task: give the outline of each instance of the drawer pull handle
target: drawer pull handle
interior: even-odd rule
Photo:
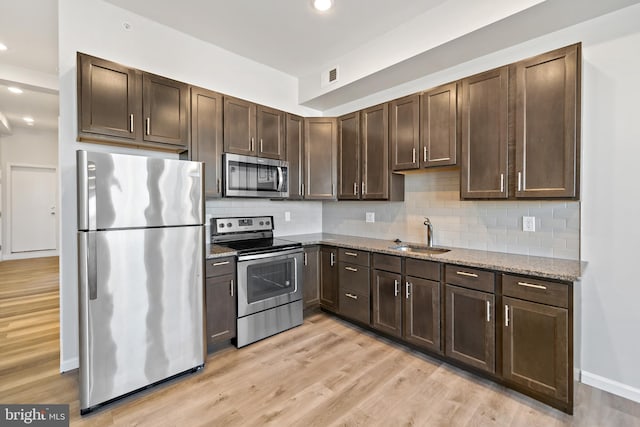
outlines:
[[[505,326],[508,327],[509,325],[509,309],[508,305],[505,305]]]
[[[356,268],[350,267],[346,266],[348,267],[345,267],[345,271],[346,270],[354,272],[356,272],[359,270]]]
[[[358,298],[358,296],[356,295],[354,295],[350,293],[347,293],[344,295],[352,299],[357,300]]]
[[[357,257],[358,255],[357,253],[351,252],[344,252],[345,255],[350,256]]]
[[[213,266],[217,266],[228,265],[229,263],[229,261],[225,261],[221,262],[217,262],[213,263]]]
[[[547,288],[546,286],[542,285],[533,284],[525,282],[517,282],[517,285],[526,287],[539,289],[546,290]]]
[[[462,271],[457,271],[456,274],[464,276],[477,278],[478,276],[478,275],[474,273],[470,273]]]

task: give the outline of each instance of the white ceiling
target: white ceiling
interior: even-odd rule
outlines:
[[[23,94],[16,94],[9,92],[6,84],[0,83],[0,110],[8,120],[12,128],[23,127],[50,129],[57,129],[58,121],[58,94],[39,91],[23,87]],[[26,115],[35,119],[33,126],[28,126],[23,119]]]
[[[415,17],[446,1],[444,0],[404,0],[400,2],[385,0],[334,0],[334,7],[327,12],[321,13],[314,10],[310,0],[191,0],[171,1],[139,0],[105,0],[108,2],[245,57],[267,65],[288,74],[299,77],[327,66],[335,65],[328,62],[357,48],[371,40],[396,28]]]

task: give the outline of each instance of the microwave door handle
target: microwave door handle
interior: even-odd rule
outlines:
[[[284,182],[284,178],[282,168],[281,166],[277,166],[278,175],[277,186],[277,191],[281,193],[282,189]]]

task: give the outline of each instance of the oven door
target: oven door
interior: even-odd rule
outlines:
[[[251,255],[239,256],[237,265],[238,283],[238,317],[240,317],[259,312],[285,304],[302,299],[302,272],[303,248],[299,248],[291,250]]]

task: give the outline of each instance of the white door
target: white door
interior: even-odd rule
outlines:
[[[53,250],[57,250],[57,176],[56,169],[49,167],[23,166],[11,165],[10,170],[10,200],[8,208],[10,209],[10,245],[11,253],[16,253]]]

